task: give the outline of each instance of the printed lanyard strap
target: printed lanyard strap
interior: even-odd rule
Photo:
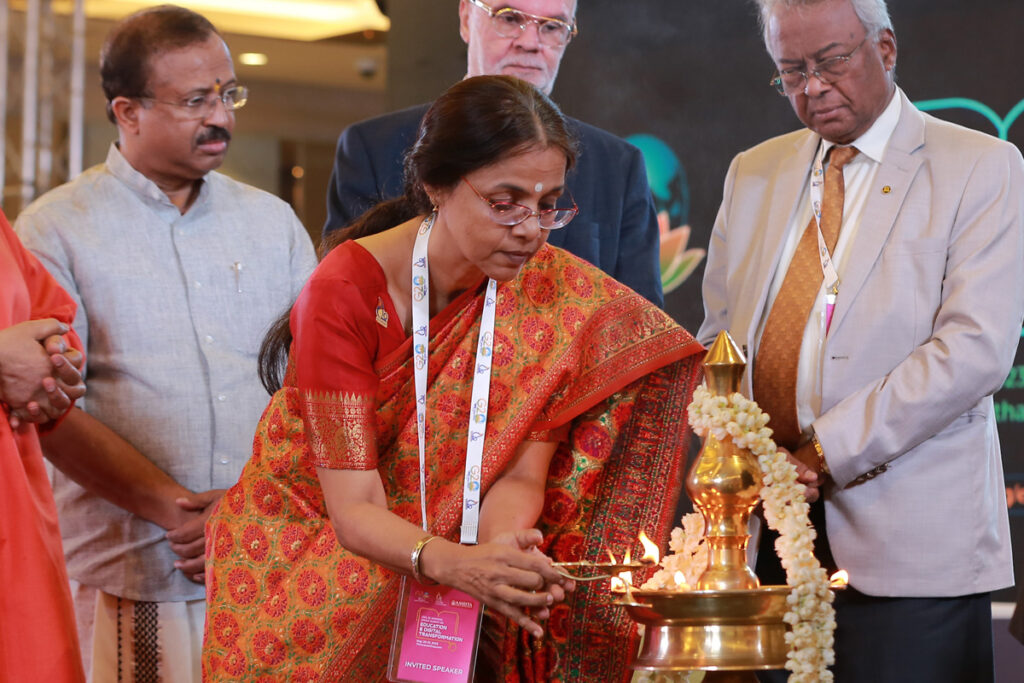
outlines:
[[[485,439],[493,347],[497,282],[489,278],[485,296],[474,368],[464,481],[464,500],[460,541],[475,545],[478,537],[483,448]],[[426,472],[425,440],[427,383],[429,358],[429,271],[427,249],[430,233],[437,213],[425,217],[418,230],[413,250],[412,267],[412,303],[414,367],[422,527],[428,531],[425,478]]]
[[[821,228],[821,216],[823,197],[824,172],[823,167],[825,152],[824,144],[820,144],[812,169],[812,173],[810,189],[811,205],[817,230],[818,252],[826,291],[825,332],[829,328],[838,292],[839,277],[823,235]]]

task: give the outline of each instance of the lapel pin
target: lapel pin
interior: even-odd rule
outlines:
[[[882,193],[885,194],[889,194],[893,191],[892,190],[891,186],[887,185],[884,185],[882,189]]]

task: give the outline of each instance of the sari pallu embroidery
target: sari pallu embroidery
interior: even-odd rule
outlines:
[[[547,551],[562,559],[602,559],[606,546],[621,554],[642,528],[658,540],[666,540],[688,436],[682,411],[698,372],[700,346],[668,318],[622,286],[561,251],[545,247],[524,269],[518,281],[499,286],[491,404],[484,461],[484,491],[511,461],[518,443],[539,430],[571,431],[553,461],[542,521]],[[211,522],[208,636],[204,663],[210,680],[242,675],[297,680],[383,680],[397,592],[396,575],[340,548],[329,524],[301,420],[301,398],[293,386],[277,393],[263,418],[250,464]],[[469,402],[468,388],[480,308],[480,292],[468,292],[432,320],[427,479],[431,532],[457,540]],[[568,606],[556,610],[543,643],[531,644],[513,628],[498,636],[508,667],[504,680],[613,680],[626,675],[633,631],[598,594],[581,588]],[[377,396],[378,465],[392,511],[417,524],[420,518],[410,350],[408,343],[376,363],[381,381]],[[244,537],[254,537],[254,517],[269,543],[265,556],[254,557]],[[600,670],[610,674],[606,678],[579,677]],[[668,433],[650,426],[660,420],[669,424]],[[234,635],[217,637],[218,623]],[[668,376],[674,377],[671,394],[664,394]],[[611,334],[622,343],[604,345]],[[554,282],[574,282],[557,291]],[[658,376],[643,376],[661,366]]]

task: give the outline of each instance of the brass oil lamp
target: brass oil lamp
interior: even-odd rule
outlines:
[[[763,477],[757,459],[749,450],[738,448],[729,436],[722,440],[709,434],[686,479],[686,491],[705,520],[710,563],[692,591],[630,589],[620,603],[635,621],[645,626],[644,643],[633,669],[651,671],[706,671],[705,682],[737,682],[756,681],[753,670],[784,668],[788,647],[785,641],[788,586],[761,586],[745,560],[749,540],[748,521],[758,502]],[[704,364],[706,383],[712,394],[726,396],[737,391],[747,361],[729,334],[722,330],[708,352]]]

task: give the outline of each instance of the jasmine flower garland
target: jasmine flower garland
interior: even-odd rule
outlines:
[[[808,519],[809,508],[804,495],[805,487],[797,481],[797,468],[780,452],[771,438],[772,431],[766,427],[768,417],[755,402],[735,392],[726,397],[714,395],[703,385],[696,389],[688,411],[690,424],[697,435],[703,438],[710,434],[721,440],[730,437],[736,446],[750,450],[757,458],[763,474],[763,487],[760,492],[768,525],[780,534],[775,548],[787,575],[787,584],[793,588],[788,597],[789,609],[783,619],[792,628],[785,635],[789,648],[786,667],[791,673],[789,683],[830,683],[834,677],[827,667],[834,663],[834,631],[836,627],[828,576],[812,552],[816,534]]]

